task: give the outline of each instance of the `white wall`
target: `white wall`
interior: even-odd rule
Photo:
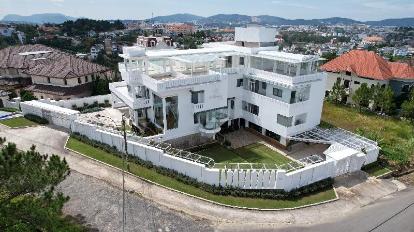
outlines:
[[[243,27],[236,27],[235,30],[235,41],[256,42],[275,42],[275,38],[277,34],[277,29],[275,28],[258,27],[254,26],[249,26],[245,28]]]

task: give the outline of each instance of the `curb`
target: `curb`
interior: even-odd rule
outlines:
[[[333,202],[339,200],[339,196],[338,195],[335,186],[333,189],[335,194],[335,198],[333,199],[311,204],[295,207],[288,208],[266,209],[245,207],[229,205],[210,200],[177,190],[160,184],[144,178],[136,175],[127,171],[124,172],[130,176],[130,177],[137,178],[146,182],[166,189],[200,200],[213,204],[220,206],[236,209],[250,210],[259,211],[283,211],[294,210],[316,206]],[[124,171],[122,169],[93,158],[74,150],[67,147],[67,143],[70,138],[69,135],[65,143],[64,148],[65,149],[94,161],[120,171]]]

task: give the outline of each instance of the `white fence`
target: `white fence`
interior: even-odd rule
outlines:
[[[20,104],[20,98],[15,98],[11,100],[8,99],[8,97],[5,97],[0,99],[2,101],[4,109],[5,108],[13,108],[19,110]]]
[[[149,161],[155,165],[171,169],[198,180],[198,181],[212,185],[231,186],[246,189],[283,189],[287,191],[304,186],[328,178],[359,170],[365,164],[371,162],[370,158],[361,152],[350,149],[348,155],[327,156],[325,161],[319,163],[311,164],[300,169],[290,172],[280,169],[226,169],[210,168],[200,163],[189,160],[168,154],[161,149],[153,146],[151,144],[139,142],[139,140],[128,140],[127,145],[128,153],[145,161]],[[25,102],[21,104],[23,114],[34,114],[42,117],[46,117],[51,123],[71,129],[72,132],[76,132],[89,138],[116,148],[123,153],[124,149],[124,142],[122,136],[107,130],[100,128],[95,125],[77,120],[79,112],[54,105],[48,104],[38,101]],[[333,145],[331,151],[336,152],[338,146]]]
[[[87,97],[74,99],[66,100],[55,101],[55,100],[46,99],[38,100],[41,102],[54,105],[59,106],[64,108],[73,109],[74,106],[79,107],[83,107],[85,103],[86,104],[91,105],[95,103],[102,104],[106,103],[107,101],[110,105],[112,100],[111,98],[111,94],[107,94],[109,95],[103,95]]]

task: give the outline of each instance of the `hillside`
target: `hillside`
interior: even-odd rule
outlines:
[[[21,22],[37,24],[50,23],[60,24],[68,20],[73,20],[76,18],[60,14],[50,13],[46,13],[44,14],[35,14],[28,16],[23,16],[15,14],[9,14],[5,16],[4,17],[1,21],[12,22]]]

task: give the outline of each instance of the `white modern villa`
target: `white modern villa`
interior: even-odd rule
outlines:
[[[76,99],[56,101],[45,99],[20,103],[22,114],[33,114],[46,119],[52,124],[62,127],[96,142],[108,145],[128,154],[158,166],[173,170],[203,183],[218,186],[229,186],[246,189],[283,189],[288,191],[326,179],[357,171],[363,166],[376,161],[380,150],[376,142],[339,128],[318,126],[320,122],[325,90],[326,74],[317,70],[318,57],[279,52],[274,42],[277,31],[273,28],[250,26],[244,28],[236,28],[235,41],[231,43],[210,43],[199,49],[187,50],[161,49],[138,47],[125,47],[122,56],[124,60],[119,66],[123,81],[110,84],[111,95],[105,95]],[[126,143],[119,128],[122,115],[127,115],[134,131],[126,133]],[[112,108],[100,109],[96,112],[81,112],[72,108],[104,104],[111,101]],[[218,150],[202,149],[209,145],[218,146]],[[200,146],[202,150],[192,150]],[[147,133],[149,127],[153,133]],[[267,158],[262,158],[265,152]]]
[[[115,102],[123,103],[129,107],[132,125],[139,127],[142,121],[150,121],[163,131],[161,140],[186,139],[190,140],[199,135],[212,138],[224,127],[247,127],[275,140],[285,147],[290,137],[315,128],[320,122],[326,74],[317,71],[318,56],[303,55],[280,52],[274,44],[277,29],[254,26],[249,26],[245,28],[236,28],[235,41],[231,43],[212,43],[204,44],[203,48],[188,50],[146,50],[141,47],[125,47],[122,56],[125,62],[118,65],[124,81],[110,84],[112,95]]]

